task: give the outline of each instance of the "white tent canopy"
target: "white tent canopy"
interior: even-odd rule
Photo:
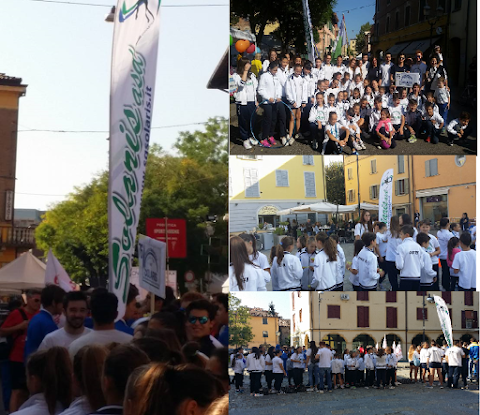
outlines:
[[[15,260],[0,269],[0,292],[15,290],[24,290],[34,288],[41,288],[45,287],[45,277],[46,265],[34,256],[31,252],[27,252]]]
[[[358,209],[358,205],[337,205],[327,202],[321,202],[308,205],[302,205],[287,209],[282,210],[277,212],[279,216],[295,214],[304,213],[321,213],[325,214],[346,213],[350,213],[354,212]],[[361,209],[366,210],[378,210],[378,206],[376,205],[365,203],[361,203]]]

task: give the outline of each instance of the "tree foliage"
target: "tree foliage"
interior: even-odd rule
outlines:
[[[302,0],[231,0],[231,12],[235,20],[236,18],[241,17],[249,20],[252,32],[257,36],[257,43],[261,44],[265,28],[269,23],[278,23],[278,27],[272,34],[281,42],[283,51],[293,46],[298,53],[306,53],[304,19]],[[336,0],[317,0],[309,2],[312,26],[315,28],[320,28],[332,18],[333,10]],[[314,36],[316,32],[314,29]]]
[[[326,188],[327,198],[328,202],[336,204],[345,204],[345,191],[344,170],[344,166],[342,162],[335,162],[328,165],[325,169],[325,174]]]
[[[246,345],[253,340],[252,328],[249,324],[250,318],[249,308],[241,305],[241,300],[230,293],[229,296],[229,336],[230,334],[229,344],[237,347]]]
[[[357,53],[362,53],[363,48],[366,46],[366,39],[365,32],[369,32],[371,30],[372,24],[368,22],[361,26],[359,33],[356,36],[356,49]]]
[[[275,317],[277,314],[275,309],[275,305],[272,300],[269,304],[269,309],[268,313],[273,317]]]
[[[178,155],[167,154],[156,144],[150,148],[147,164],[138,231],[144,235],[146,218],[161,218],[165,217],[187,219],[187,259],[170,259],[170,268],[177,271],[180,278],[188,270],[192,270],[197,277],[204,275],[207,268],[207,257],[201,255],[201,245],[209,243],[205,233],[206,215],[216,215],[221,219],[227,211],[228,196],[227,133],[227,120],[219,118],[208,120],[205,132],[181,132],[175,145]],[[51,248],[70,276],[76,281],[81,283],[86,282],[92,285],[106,285],[108,270],[108,218],[107,213],[108,191],[108,172],[102,172],[87,185],[76,189],[67,200],[56,205],[46,213],[44,220],[36,231],[37,246],[45,251]],[[215,237],[220,239],[219,245],[227,247],[227,225],[222,219],[215,224]],[[220,254],[217,261],[211,265],[211,272],[223,272],[228,267],[226,247]]]

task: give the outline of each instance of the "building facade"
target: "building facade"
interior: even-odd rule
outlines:
[[[435,295],[442,297],[448,306],[452,324],[453,338],[467,341],[472,337],[478,338],[478,309],[479,303],[478,292],[391,292],[353,292],[345,293],[339,292],[309,293],[314,305],[310,318],[313,322],[311,329],[313,333],[312,338],[317,342],[323,340],[330,344],[332,348],[342,352],[345,348],[351,349],[363,345],[381,346],[385,337],[388,346],[400,343],[405,357],[410,344],[419,344],[423,341],[438,340],[443,340],[443,335],[435,305],[428,298]]]
[[[257,307],[249,309],[250,317],[249,325],[251,325],[253,337],[252,341],[248,343],[247,348],[257,347],[264,344],[267,347],[279,344],[283,345],[286,338],[286,327],[290,332],[289,325],[289,320],[284,319],[276,313],[274,317],[266,310]]]
[[[309,292],[298,291],[290,293],[291,297],[291,306],[292,308],[291,323],[290,345],[295,347],[302,346],[308,347],[313,335],[312,326],[313,328],[313,320],[311,319],[313,315],[312,310],[312,305],[313,297],[309,295]]]
[[[25,96],[27,86],[23,84],[21,78],[10,77],[0,73],[0,188],[0,268],[16,259],[19,254],[25,250],[33,247],[33,231],[26,231],[21,228],[17,229],[14,225],[14,204],[17,143],[17,139],[19,104],[20,97]]]
[[[276,226],[282,221],[295,219],[295,215],[278,216],[277,211],[298,206],[326,200],[326,189],[324,173],[324,162],[323,157],[306,156],[277,156],[273,157],[253,156],[231,156],[229,160],[230,222],[230,233],[249,231],[266,223]],[[298,214],[297,219],[300,223],[308,218],[314,221],[325,221],[324,215],[310,214]]]
[[[332,52],[334,46],[335,40],[337,37],[339,29],[338,23],[339,19],[335,13],[333,13],[332,20],[327,23],[321,28],[317,28],[319,42],[316,43],[316,47],[323,61],[325,59],[325,55]]]

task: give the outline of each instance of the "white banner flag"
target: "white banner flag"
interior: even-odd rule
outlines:
[[[385,334],[383,340],[382,344],[382,348],[385,349],[387,348],[387,342]]]
[[[67,292],[73,291],[78,289],[77,285],[72,281],[67,273],[53,253],[51,248],[48,253],[47,260],[45,276],[45,285],[52,284],[59,286]]]
[[[314,65],[315,62],[315,48],[314,50],[315,45],[314,41],[310,11],[309,7],[308,0],[302,0],[303,10],[304,23],[304,27],[306,39],[308,58]]]
[[[133,0],[118,0],[115,14],[111,77],[110,112],[109,193],[108,203],[109,217],[109,290],[119,298],[118,318],[123,318],[129,287],[129,283],[140,209],[149,144],[153,109],[158,45],[160,0],[137,1]]]
[[[451,321],[448,308],[445,302],[441,297],[434,295],[435,304],[441,327],[446,341],[449,347],[453,347],[453,337]]]
[[[165,298],[165,279],[166,257],[166,243],[147,237],[142,235],[138,243],[139,275],[139,286],[151,292],[160,297]]]
[[[383,174],[380,185],[379,196],[379,221],[384,222],[387,226],[388,229],[390,225],[390,220],[392,216],[392,195],[393,173],[393,169],[387,169]]]

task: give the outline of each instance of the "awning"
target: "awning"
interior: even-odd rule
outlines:
[[[395,45],[394,45],[387,50],[386,53],[390,53],[394,56],[396,56],[406,48],[411,42],[403,42]]]
[[[402,52],[406,55],[413,55],[418,50],[422,51],[422,53],[429,48],[430,44],[430,39],[423,39],[421,40],[417,40],[410,42],[410,43]],[[435,45],[439,38],[440,37],[437,37],[432,39],[432,45]]]
[[[443,188],[438,188],[422,190],[416,191],[416,198],[426,197],[431,196],[443,195],[448,194],[449,188],[450,187],[441,187]]]

